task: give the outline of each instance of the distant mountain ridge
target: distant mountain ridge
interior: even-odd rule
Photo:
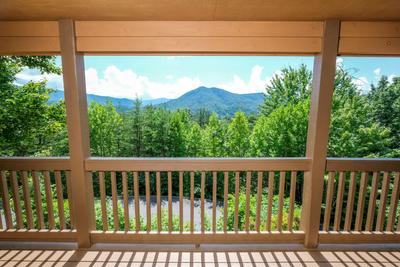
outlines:
[[[202,108],[206,108],[206,109],[216,113],[221,116],[232,116],[237,111],[242,111],[248,114],[256,113],[260,104],[264,102],[264,94],[262,93],[240,94],[232,93],[222,89],[214,87],[209,88],[207,87],[200,87],[188,92],[176,99],[173,99],[159,105],[171,110],[175,110],[181,108],[187,108],[193,111],[197,111]]]
[[[240,94],[232,93],[220,88],[212,87],[204,87],[202,86],[190,91],[175,99],[160,98],[149,100],[142,100],[142,106],[153,105],[165,108],[169,110],[174,110],[184,108],[190,109],[191,111],[195,112],[202,108],[204,108],[212,112],[216,112],[220,117],[233,116],[236,111],[242,111],[248,114],[256,113],[260,104],[264,102],[264,94],[262,93]],[[126,98],[118,98],[88,94],[87,97],[89,103],[96,102],[103,104],[109,101],[119,110],[122,111],[132,108],[134,101]],[[64,91],[55,91],[50,96],[49,102],[55,102],[64,99]]]
[[[113,103],[114,106],[123,110],[132,108],[133,106],[134,101],[132,99],[122,98],[118,98],[107,96],[103,96],[91,94],[87,94],[88,103],[94,102],[98,102],[99,103],[104,104],[109,101]],[[146,106],[147,105],[157,105],[168,101],[171,99],[163,98],[160,98],[156,99],[142,100],[142,105]],[[64,92],[59,90],[58,90],[54,92],[50,95],[49,103],[55,102],[64,99]]]

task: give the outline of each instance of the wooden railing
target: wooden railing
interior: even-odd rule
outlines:
[[[62,241],[75,239],[74,222],[74,212],[72,202],[70,187],[70,163],[68,158],[2,158],[0,161],[0,181],[2,201],[2,212],[0,218],[0,228],[4,230],[0,234],[1,239],[46,240],[57,240]]]
[[[300,229],[302,198],[304,173],[309,170],[310,160],[303,158],[201,158],[195,159],[169,158],[90,158],[85,161],[85,169],[92,179],[93,191],[88,191],[90,204],[96,208],[93,227],[88,234],[92,243],[108,242],[163,243],[242,243],[246,242],[263,243],[273,242],[304,243],[305,232]],[[319,243],[343,243],[400,242],[399,204],[400,184],[400,159],[327,159],[319,239]],[[69,158],[0,158],[1,189],[0,236],[1,240],[36,240],[73,241],[77,238],[75,209],[73,204],[70,165]]]
[[[321,218],[322,230],[320,233],[320,243],[367,242],[400,242],[400,220],[399,195],[400,183],[399,179],[400,171],[400,159],[328,159],[326,168],[327,174],[327,179],[325,185],[325,197],[323,205],[323,218]]]
[[[295,197],[297,192],[302,190],[302,184],[297,182],[297,177],[303,176],[303,171],[308,169],[308,160],[300,158],[296,159],[154,159],[145,159],[91,158],[86,163],[87,170],[92,172],[94,192],[99,191],[93,198],[101,210],[96,219],[97,230],[92,233],[92,242],[119,241],[171,243],[187,243],[278,242],[302,242],[304,235],[294,224]],[[272,217],[273,209],[277,208],[277,216]],[[111,184],[111,190],[106,190],[106,183]],[[174,197],[177,208],[173,209]],[[211,215],[209,220],[207,214],[208,210]],[[217,219],[217,210],[221,215]],[[207,202],[211,209],[206,209]],[[206,192],[210,199],[205,198]],[[285,194],[288,198],[285,204]]]

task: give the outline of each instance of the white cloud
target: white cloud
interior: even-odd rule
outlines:
[[[393,82],[393,79],[399,75],[394,74],[390,74],[388,77],[388,81],[391,82]]]
[[[367,78],[367,77],[362,76],[362,77],[355,78],[354,77],[353,82],[358,88],[358,89],[365,93],[366,91],[367,93],[370,89],[370,84]]]
[[[91,94],[121,98],[128,98],[133,99],[138,96],[144,99],[165,98],[177,98],[187,92],[205,84],[201,81],[199,77],[191,77],[185,76],[179,77],[175,77],[171,74],[167,74],[164,81],[154,81],[145,75],[141,75],[130,69],[120,69],[116,66],[112,65],[106,68],[101,74],[94,68],[89,68],[85,70],[86,86],[87,93]],[[243,79],[240,75],[236,74],[232,76],[232,80],[222,83],[214,85],[213,86],[219,87],[234,93],[247,93],[264,92],[266,86],[270,84],[273,75],[281,75],[281,71],[277,71],[270,76],[263,74],[264,67],[258,65],[253,66],[247,79]],[[63,90],[62,75],[46,74],[41,75],[39,70],[35,70],[24,68],[22,72],[17,75],[17,84],[23,84],[31,80],[38,81],[46,79],[49,87],[54,88],[59,90]]]
[[[379,68],[377,68],[373,71],[376,76],[379,77],[381,76],[381,69]]]
[[[122,70],[115,66],[108,66],[104,72],[102,79],[94,68],[90,68],[86,70],[86,84],[87,92],[91,94],[133,99],[137,96],[145,99],[160,98],[176,98],[185,93],[202,85],[202,84],[199,78],[183,77],[176,79],[171,78],[169,83],[163,83],[150,80],[147,76],[137,74],[137,73],[130,69]]]
[[[48,87],[59,90],[63,90],[63,80],[61,75],[53,74],[41,74],[39,70],[37,69],[30,69],[26,67],[24,67],[21,72],[16,75],[16,83],[17,85],[21,85],[26,83],[30,81],[32,81],[36,82],[46,80],[47,82]]]
[[[339,65],[343,64],[343,58],[338,57],[336,60],[336,64]]]
[[[252,67],[248,81],[243,80],[239,75],[235,74],[230,82],[220,84],[216,87],[219,87],[234,93],[240,93],[238,94],[249,93],[264,92],[266,85],[270,84],[272,77],[266,76],[263,77],[263,67],[259,65],[256,65]],[[281,75],[280,74],[279,70],[273,74]]]

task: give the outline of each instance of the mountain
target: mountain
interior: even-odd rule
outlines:
[[[260,104],[264,101],[264,96],[262,93],[242,94],[235,94],[219,88],[214,88],[200,87],[191,91],[190,91],[176,99],[171,99],[161,98],[149,100],[142,100],[142,105],[144,106],[152,104],[171,110],[175,110],[181,108],[187,108],[194,112],[198,111],[199,109],[204,108],[212,112],[216,112],[220,117],[231,116],[237,111],[242,111],[248,114],[256,113]],[[120,111],[124,111],[133,107],[133,100],[124,98],[118,98],[88,94],[88,103],[95,102],[103,104],[109,101]],[[55,91],[50,96],[50,103],[64,99],[64,91]]]
[[[215,112],[220,116],[232,116],[237,111],[242,111],[248,114],[257,112],[259,105],[264,101],[264,94],[260,93],[244,94],[235,94],[222,89],[213,87],[212,88],[200,87],[191,91],[190,91],[176,99],[173,99],[159,105],[168,109],[173,110],[181,108],[187,108],[193,111],[196,111],[202,108]]]
[[[87,94],[87,98],[89,103],[93,102],[97,102],[103,104],[104,104],[109,101],[113,103],[114,106],[121,110],[125,110],[133,107],[133,100],[125,98],[117,98],[106,96],[102,96],[90,94]],[[156,99],[142,100],[142,105],[146,106],[151,104],[153,105],[157,105],[168,101],[171,99],[163,98],[160,98]],[[65,99],[64,98],[64,92],[59,90],[56,91],[52,93],[51,93],[49,101],[50,103]]]

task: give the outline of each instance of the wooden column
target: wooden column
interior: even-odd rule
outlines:
[[[85,171],[84,163],[85,159],[89,157],[90,151],[87,106],[86,91],[85,86],[84,61],[83,54],[77,54],[76,49],[74,23],[72,20],[59,20],[60,45],[62,61],[65,101],[69,144],[69,151],[71,163],[71,184],[72,199],[74,214],[76,228],[78,235],[78,243],[79,247],[90,247],[90,232],[93,228],[93,221],[94,215],[93,211],[92,188],[92,182],[91,175]]]
[[[318,236],[320,224],[320,218],[323,188],[323,184],[326,161],[328,142],[331,111],[336,65],[336,58],[338,49],[339,27],[339,21],[335,20],[329,20],[324,22],[324,33],[322,38],[321,53],[315,57],[313,73],[313,77],[310,112],[309,119],[307,140],[306,157],[311,159],[311,163],[310,170],[305,173],[303,195],[302,229],[305,233],[305,241],[304,245],[307,247],[316,247],[318,244]]]

